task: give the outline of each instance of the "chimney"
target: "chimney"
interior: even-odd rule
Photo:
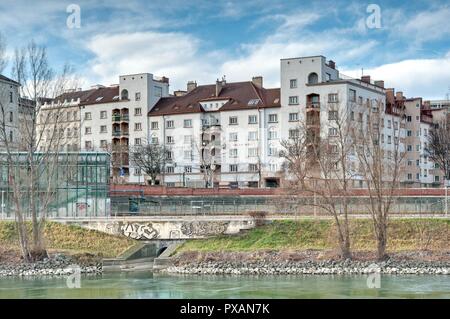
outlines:
[[[369,83],[369,85],[371,80],[370,75],[364,75],[362,76],[361,77],[361,81],[367,83]]]
[[[161,82],[164,83],[169,83],[169,78],[168,78],[164,76],[161,78]]]
[[[384,88],[384,81],[382,80],[378,80],[374,82],[375,86],[382,87],[380,88]]]
[[[330,68],[335,69],[336,67],[335,62],[333,60],[329,60],[328,65]]]
[[[187,94],[187,92],[182,90],[176,90],[178,91],[174,91],[174,96],[179,97],[179,96],[183,96]]]
[[[197,82],[195,81],[188,81],[187,84],[187,93],[188,93],[192,91],[197,88]]]
[[[219,96],[221,91],[222,91],[223,87],[225,87],[226,84],[225,75],[220,82],[218,78],[216,81],[216,93],[215,91],[216,95],[214,96],[218,97]]]
[[[401,91],[397,91],[395,97],[396,95],[396,99],[401,100],[403,99],[403,92]]]
[[[254,76],[256,77],[252,77],[252,83],[256,86],[260,88],[264,87],[263,86],[263,77],[261,76]]]

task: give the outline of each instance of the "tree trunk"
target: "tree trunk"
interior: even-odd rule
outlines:
[[[377,259],[380,261],[386,260],[388,257],[387,253],[386,255],[387,238],[386,229],[386,225],[384,224],[379,226],[379,229],[377,237]]]

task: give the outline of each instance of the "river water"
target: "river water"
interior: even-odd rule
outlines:
[[[212,276],[162,275],[143,272],[141,273],[128,273],[106,274],[98,276],[82,276],[80,282],[81,287],[68,289],[66,277],[37,278],[0,278],[0,298],[186,298],[190,299],[201,298],[450,298],[450,276],[413,275],[407,276],[381,275],[380,288],[367,288],[367,276],[334,276],[330,275],[280,276]]]

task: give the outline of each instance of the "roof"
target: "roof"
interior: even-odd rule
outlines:
[[[200,102],[205,101],[230,100],[217,110],[219,111],[226,111],[265,108],[272,107],[280,107],[280,88],[270,89],[260,88],[250,81],[246,82],[242,82],[226,83],[217,97],[216,95],[216,85],[201,85],[185,95],[181,96],[174,96],[161,98],[148,114],[150,116],[155,116],[205,112]],[[249,103],[251,100],[259,102],[256,103]]]
[[[108,103],[123,101],[124,100],[119,99],[119,89],[118,85],[113,87],[103,87],[95,89],[89,90],[89,94],[80,100],[80,105],[90,105]]]
[[[64,93],[55,98],[55,102],[64,102],[65,100],[70,101],[73,99],[74,100],[78,100],[79,98],[81,102],[82,101],[95,91],[95,89],[91,89],[89,90],[76,91],[68,92]]]
[[[17,85],[19,85],[21,84],[7,77],[0,74],[0,80],[7,81],[5,82],[10,82]]]

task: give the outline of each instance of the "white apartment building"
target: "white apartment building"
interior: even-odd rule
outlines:
[[[3,112],[0,112],[0,123],[5,124],[5,136],[0,136],[0,150],[4,150],[5,142],[9,143],[12,148],[19,148],[20,146],[18,111],[19,109],[19,92],[20,84],[15,81],[8,78],[0,74],[0,107],[3,108]],[[5,118],[2,117],[4,113]]]
[[[282,149],[281,142],[297,134],[300,122],[307,123],[307,128],[314,131],[323,138],[333,134],[335,122],[332,118],[332,110],[348,115],[349,121],[362,122],[367,128],[367,104],[374,108],[380,108],[386,121],[384,143],[389,150],[389,145],[403,141],[405,134],[404,125],[400,126],[400,115],[390,111],[386,112],[386,91],[383,81],[370,82],[370,76],[365,76],[360,79],[352,79],[339,74],[333,61],[328,61],[322,56],[281,59],[280,88],[270,89],[263,88],[263,77],[254,77],[251,81],[245,82],[227,83],[224,79],[218,80],[216,84],[196,86],[194,82],[189,82],[186,93],[161,99],[149,113],[151,140],[155,143],[163,143],[170,148],[172,161],[161,178],[162,183],[173,186],[202,186],[209,185],[239,187],[275,187],[281,184],[283,176],[283,159],[278,155]],[[361,186],[361,176],[356,176],[355,186]],[[356,158],[348,157],[353,163],[357,172]]]
[[[169,90],[169,79],[164,77],[158,79],[148,72],[141,74],[123,75],[119,76],[119,84],[108,87],[98,86],[92,93],[79,103],[80,107],[80,127],[81,137],[80,141],[81,149],[85,151],[94,150],[106,150],[112,153],[112,175],[115,182],[139,183],[145,181],[139,169],[132,166],[129,159],[129,147],[146,142],[149,138],[148,118],[147,114],[161,97],[167,97]]]

